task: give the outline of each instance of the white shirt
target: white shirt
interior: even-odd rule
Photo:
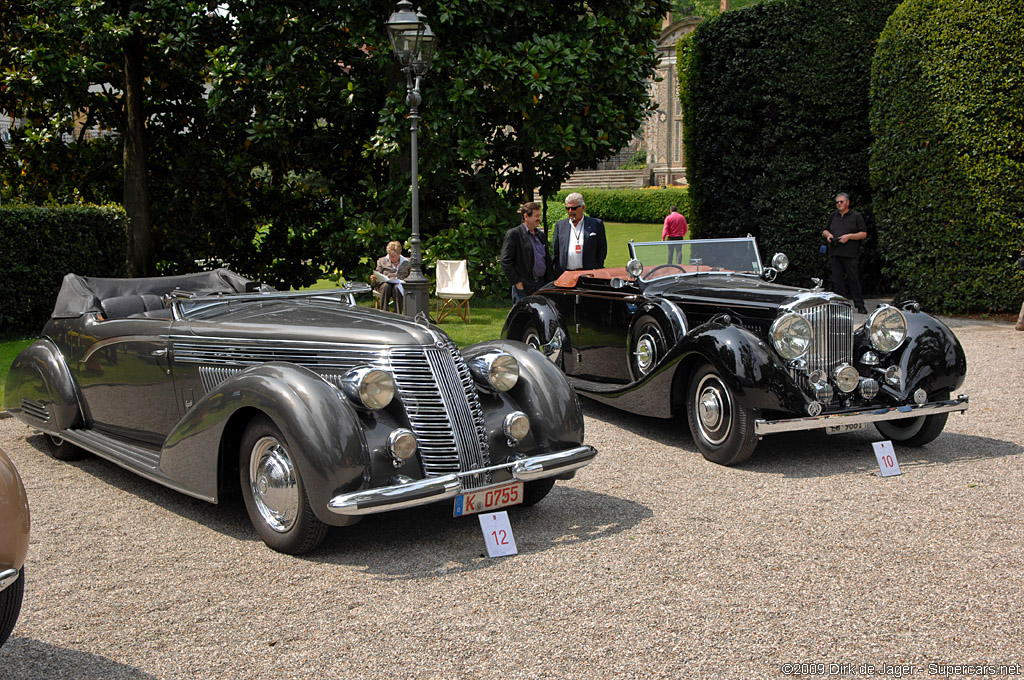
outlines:
[[[584,231],[584,215],[576,225],[569,218],[570,233],[567,242],[567,249],[566,270],[577,270],[583,267],[582,249],[585,236]]]

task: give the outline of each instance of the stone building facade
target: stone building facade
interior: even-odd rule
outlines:
[[[658,77],[650,83],[651,97],[659,106],[644,126],[643,134],[647,155],[647,165],[655,185],[668,186],[686,184],[685,156],[682,111],[678,95],[676,44],[682,36],[692,31],[702,19],[690,16],[675,20],[667,16],[657,43],[659,55]]]

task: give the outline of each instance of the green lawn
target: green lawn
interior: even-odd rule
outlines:
[[[498,338],[507,313],[511,305],[510,300],[487,300],[474,297],[470,302],[470,323],[466,323],[457,317],[448,317],[440,326],[461,347],[479,342]],[[606,228],[609,251],[606,263],[607,267],[622,267],[628,260],[628,241],[660,241],[662,224],[630,224],[606,222]],[[0,406],[2,406],[7,374],[16,355],[33,341],[34,337],[0,340]],[[325,279],[310,287],[312,289],[334,289],[338,284]],[[361,305],[373,306],[372,296],[368,294],[357,299]],[[432,315],[437,303],[431,295]]]

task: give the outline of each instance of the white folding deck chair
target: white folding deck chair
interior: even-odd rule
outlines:
[[[474,294],[470,287],[466,260],[438,260],[436,273],[437,323],[441,321],[453,312],[465,322],[470,322],[470,315],[469,300]]]

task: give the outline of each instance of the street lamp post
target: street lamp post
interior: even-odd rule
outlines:
[[[422,14],[414,11],[410,0],[401,0],[387,22],[387,29],[392,47],[407,77],[407,92],[411,137],[411,271],[405,283],[405,315],[415,318],[421,312],[429,317],[428,281],[423,272],[419,219],[418,175],[418,108],[422,101],[420,90],[423,77],[429,68],[433,55],[435,37]]]

